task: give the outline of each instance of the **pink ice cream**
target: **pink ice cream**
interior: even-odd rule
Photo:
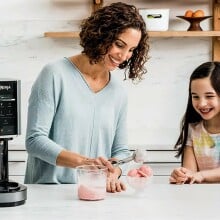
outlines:
[[[127,175],[133,177],[149,177],[153,175],[152,169],[148,166],[146,165],[141,165],[143,166],[138,167],[140,168],[134,169],[129,170]]]
[[[106,188],[104,187],[92,187],[86,186],[82,184],[80,186],[79,184],[78,191],[78,195],[79,199],[84,200],[101,200],[105,198],[106,194]]]
[[[152,170],[149,166],[145,165],[143,165],[138,168],[135,168],[128,171],[127,176],[128,183],[134,188],[138,190],[140,190],[144,189],[148,182],[149,182],[150,178],[153,174]]]
[[[142,165],[138,170],[138,172],[145,176],[149,176],[148,177],[153,175],[152,169],[148,166],[146,165]]]
[[[133,177],[138,176],[138,170],[136,169],[133,169],[129,170],[129,171],[127,175]]]

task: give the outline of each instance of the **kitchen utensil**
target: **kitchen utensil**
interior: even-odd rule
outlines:
[[[115,166],[121,165],[129,162],[133,160],[137,163],[143,163],[145,159],[146,155],[145,156],[146,152],[147,151],[138,149],[134,151],[132,155],[132,156],[126,158],[121,160],[115,161],[110,162]]]

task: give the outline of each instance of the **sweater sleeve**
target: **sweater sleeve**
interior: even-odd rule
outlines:
[[[120,109],[116,129],[113,145],[112,150],[112,157],[119,159],[123,159],[127,157],[131,156],[131,153],[129,149],[128,150],[127,139],[127,96],[125,93],[123,97],[122,95],[121,104],[121,105],[117,107]],[[127,164],[125,164],[120,166],[122,173],[124,173],[127,167]]]
[[[54,83],[53,69],[48,65],[43,68],[43,69],[34,84],[32,88],[31,94],[29,98],[28,115],[27,123],[26,142],[26,147],[27,151],[31,156],[36,157],[51,164],[55,165],[58,154],[59,154],[63,148],[54,142],[49,138],[49,134],[53,121],[54,116],[56,111],[55,94]]]

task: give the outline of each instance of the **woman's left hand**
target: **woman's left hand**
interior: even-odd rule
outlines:
[[[111,193],[120,192],[126,190],[125,184],[118,179],[119,176],[121,172],[120,168],[116,167],[118,168],[115,168],[113,172],[108,172],[107,183],[107,184],[106,188],[107,192],[113,192]]]

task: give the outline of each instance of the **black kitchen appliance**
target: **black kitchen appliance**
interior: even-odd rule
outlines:
[[[8,142],[21,133],[20,113],[21,113],[20,91],[21,87],[20,80],[0,79],[0,207],[8,207],[20,205],[24,204],[27,198],[27,187],[23,185],[13,181],[9,180],[8,157]]]

